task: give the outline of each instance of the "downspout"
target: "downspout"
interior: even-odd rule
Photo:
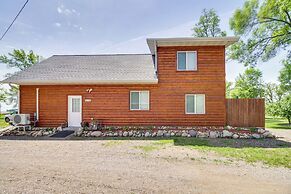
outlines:
[[[36,121],[40,120],[39,119],[39,88],[36,88]]]
[[[18,110],[18,114],[22,113],[19,111],[21,111],[20,108],[20,92],[21,86],[19,86],[17,96]]]
[[[157,42],[155,39],[155,68],[157,79],[158,77],[158,59],[157,46]]]

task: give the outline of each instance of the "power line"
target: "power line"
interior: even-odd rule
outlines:
[[[24,8],[29,1],[30,0],[26,0],[26,1],[22,7],[19,11],[17,15],[15,17],[9,26],[4,33],[0,39],[1,40],[2,40],[13,24]]]

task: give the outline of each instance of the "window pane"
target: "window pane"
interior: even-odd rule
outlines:
[[[178,70],[185,70],[186,68],[186,53],[184,52],[179,52],[178,55]]]
[[[72,98],[72,112],[80,112],[80,99],[78,98]]]
[[[195,52],[188,52],[187,55],[187,70],[197,70],[197,53]]]
[[[147,91],[144,91],[140,92],[140,109],[143,110],[148,110],[149,108],[149,92]]]
[[[196,95],[196,113],[199,114],[204,114],[205,112],[204,107],[205,109],[205,96],[203,95]]]
[[[187,108],[186,112],[189,113],[194,113],[195,108],[194,105],[194,95],[188,95],[186,98]]]
[[[130,104],[130,108],[133,109],[139,109],[139,92],[131,92],[131,96],[130,100],[131,100]]]

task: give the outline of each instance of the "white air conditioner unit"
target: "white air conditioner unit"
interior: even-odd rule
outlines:
[[[13,114],[12,120],[12,124],[15,125],[29,125],[30,123],[30,114],[15,114],[14,116]]]

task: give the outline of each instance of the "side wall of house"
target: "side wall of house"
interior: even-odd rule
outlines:
[[[21,113],[28,113],[33,114],[36,110],[36,88],[39,88],[39,126],[56,126],[67,121],[68,107],[68,95],[82,95],[83,104],[82,109],[83,114],[81,119],[89,121],[92,118],[101,119],[105,124],[112,125],[170,125],[193,126],[221,126],[225,125],[226,119],[225,94],[225,72],[224,47],[216,46],[210,46],[206,47],[158,47],[158,73],[159,83],[155,85],[79,85],[70,86],[68,85],[56,86],[21,86],[20,98],[21,96],[20,105]],[[176,52],[185,50],[195,50],[198,54],[198,70],[194,72],[178,72],[176,67],[177,65]],[[129,96],[131,90],[150,90],[150,111],[133,111],[129,110]],[[206,99],[206,114],[200,115],[190,114],[192,115],[185,114],[185,94],[205,94]],[[92,93],[87,92],[88,88],[92,88]],[[85,99],[91,99],[91,102],[85,101]]]

